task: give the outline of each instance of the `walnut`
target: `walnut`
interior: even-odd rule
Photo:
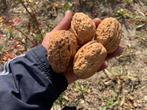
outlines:
[[[61,31],[57,31],[53,32],[49,40],[48,51],[48,59],[49,63],[54,71],[58,73],[62,73],[66,71],[69,65],[71,59],[73,59],[78,47],[77,42],[77,40],[75,36],[72,32],[63,30],[59,30]]]
[[[100,43],[102,43],[107,50],[108,53],[113,53],[118,47],[121,39],[122,31],[121,25],[117,19],[110,17],[111,18],[106,18],[102,21],[101,22],[98,27],[96,31],[96,40]]]
[[[96,72],[97,72],[98,68],[99,70],[102,64],[103,64],[105,59],[107,55],[107,51],[106,50],[102,44],[98,43],[95,41],[91,41],[81,47],[77,52],[74,59],[73,66],[73,70],[75,74],[78,78],[83,79],[87,78],[91,76]]]
[[[71,24],[71,30],[73,31],[77,38],[79,46],[80,45],[82,45],[90,41],[95,35],[96,28],[95,24],[91,18],[87,15],[83,13],[82,13],[78,12],[80,13],[75,13],[72,19]]]

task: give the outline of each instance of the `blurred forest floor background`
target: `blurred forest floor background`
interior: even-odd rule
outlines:
[[[51,31],[56,24],[63,18],[65,11],[70,9],[74,12],[83,12],[94,18],[98,17],[102,19],[110,16],[115,17],[122,23],[123,29],[123,35],[122,39],[121,44],[124,48],[123,54],[109,61],[108,62],[109,67],[102,72],[96,74],[92,77],[84,81],[80,80],[69,86],[67,90],[61,95],[52,108],[52,110],[59,110],[63,108],[66,110],[117,110],[147,110],[147,0],[0,0],[0,65],[16,56],[24,53],[41,42],[45,33]]]

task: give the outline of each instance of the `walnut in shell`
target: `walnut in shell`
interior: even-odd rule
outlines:
[[[117,19],[110,17],[111,18],[106,18],[102,21],[101,22],[98,27],[96,31],[96,40],[104,45],[104,46],[107,50],[108,53],[113,53],[118,47],[121,39],[122,31],[121,25]]]
[[[75,74],[78,78],[83,79],[87,78],[91,76],[96,72],[97,72],[98,68],[99,70],[102,64],[103,64],[105,59],[107,55],[107,51],[106,50],[102,44],[98,43],[95,41],[91,41],[89,42],[80,48],[77,52],[74,59],[73,66],[73,70]]]
[[[77,40],[75,36],[72,32],[63,30],[59,30],[61,31],[57,31],[53,32],[50,38],[48,48],[48,59],[49,63],[54,71],[58,73],[62,73],[66,71],[68,67],[69,63],[72,58],[74,58],[74,56],[76,53],[78,47],[77,42]]]
[[[80,45],[82,45],[90,41],[95,35],[96,28],[95,24],[91,18],[87,15],[83,13],[79,12],[80,13],[75,13],[72,19],[71,24],[71,30],[73,31],[77,38],[79,46]]]

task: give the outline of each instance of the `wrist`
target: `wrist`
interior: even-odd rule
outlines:
[[[64,74],[65,77],[68,82],[68,84],[70,84],[76,81],[77,80],[78,80],[77,76],[71,71],[68,71],[65,73]]]
[[[42,46],[47,50],[48,50],[49,41],[50,33],[46,33],[46,34],[42,42]]]

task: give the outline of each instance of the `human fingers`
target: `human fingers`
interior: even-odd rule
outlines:
[[[108,54],[106,60],[108,60],[114,57],[118,56],[122,54],[124,48],[120,46],[111,54]]]
[[[98,71],[98,72],[103,70],[107,68],[108,66],[105,61],[101,66],[99,70]]]
[[[93,18],[94,24],[95,22],[96,28],[97,28],[101,21],[101,19],[99,18],[95,18],[94,20]]]
[[[71,11],[68,11],[66,12],[64,17],[61,21],[53,30],[53,31],[62,30],[66,30],[70,28],[70,26],[73,14]]]

